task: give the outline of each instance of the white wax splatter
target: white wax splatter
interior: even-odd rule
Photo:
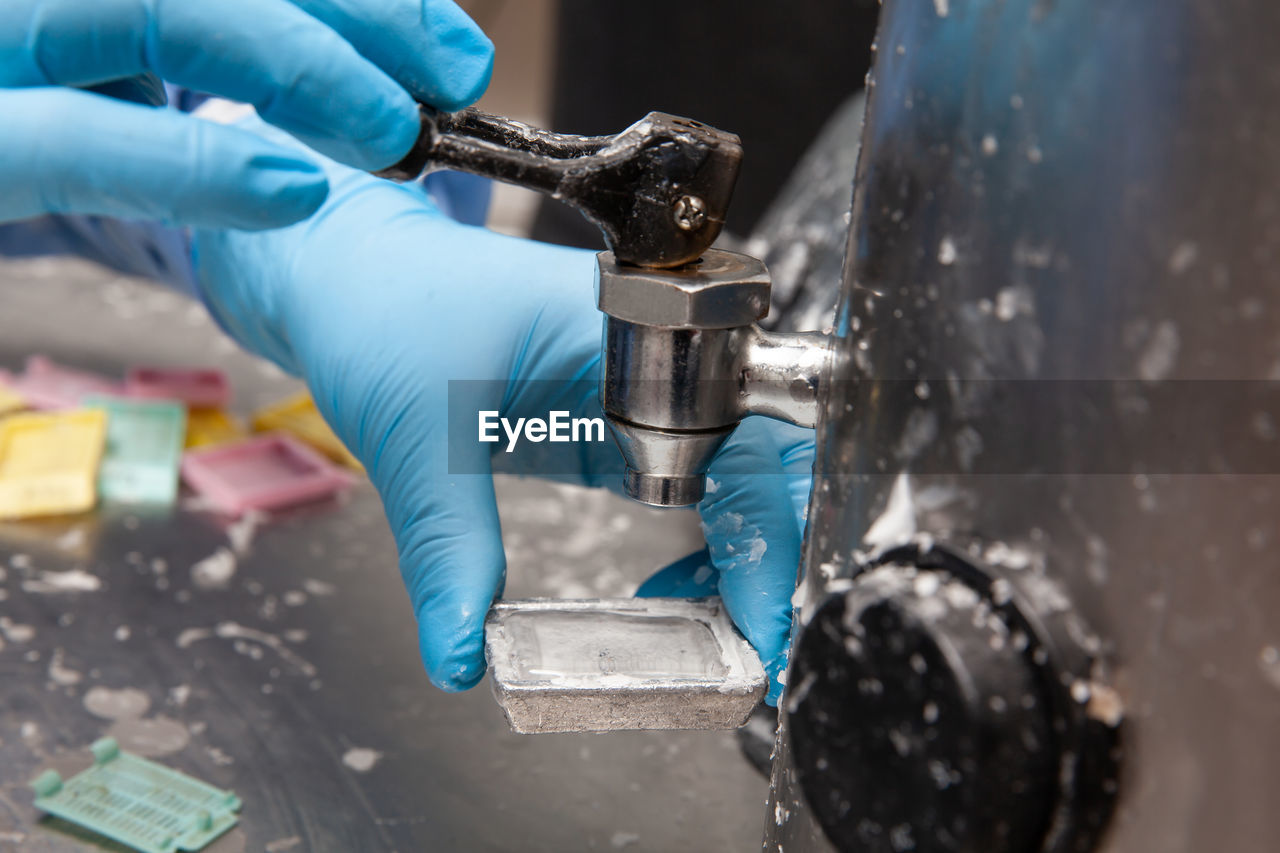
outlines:
[[[909,476],[905,473],[900,473],[896,479],[883,512],[872,524],[864,536],[864,542],[873,548],[880,550],[906,543],[917,531]]]
[[[81,569],[74,569],[61,572],[40,572],[37,578],[24,581],[22,585],[24,591],[34,594],[53,594],[67,592],[92,592],[100,590],[102,585],[100,578]]]
[[[79,683],[82,677],[80,672],[63,665],[63,649],[56,649],[50,659],[47,672],[50,681],[60,686],[71,686]]]
[[[257,529],[261,524],[269,519],[268,515],[259,511],[250,510],[227,528],[226,532],[232,549],[236,555],[244,555],[250,547]]]
[[[211,555],[198,562],[191,567],[191,577],[193,582],[198,588],[206,590],[225,588],[230,582],[236,571],[237,565],[237,559],[235,553],[226,548],[220,548]]]
[[[90,713],[105,719],[122,719],[139,717],[146,713],[150,705],[150,699],[143,691],[130,687],[115,689],[102,686],[94,686],[87,691],[83,699],[84,706]]]
[[[303,581],[303,588],[309,594],[315,596],[325,596],[335,594],[336,588],[333,584],[315,579],[308,578]]]
[[[383,756],[381,752],[366,748],[350,748],[344,754],[342,760],[344,764],[351,769],[362,773],[370,771]]]
[[[0,631],[10,642],[19,643],[29,642],[35,635],[35,629],[30,625],[16,623],[6,617],[0,617]]]
[[[948,236],[942,239],[940,243],[937,256],[939,263],[945,266],[949,266],[955,262],[958,256],[958,249],[952,237]]]

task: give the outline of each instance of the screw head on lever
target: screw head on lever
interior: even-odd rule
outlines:
[[[673,207],[674,220],[678,228],[684,231],[695,231],[706,223],[706,206],[702,199],[693,195],[682,195],[676,201]]]

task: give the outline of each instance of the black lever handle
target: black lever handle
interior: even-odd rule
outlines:
[[[619,134],[608,136],[583,136],[554,133],[471,109],[444,114],[423,106],[421,134],[413,149],[400,163],[378,174],[398,180],[412,179],[426,171],[448,169],[475,174],[545,193],[576,208],[599,227],[619,262],[652,267],[675,267],[697,260],[719,235],[741,163],[742,149],[738,136],[683,118],[654,111]]]

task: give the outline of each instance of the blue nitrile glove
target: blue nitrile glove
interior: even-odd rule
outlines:
[[[254,104],[261,116],[326,155],[367,170],[392,166],[408,152],[420,131],[416,98],[444,109],[457,109],[477,98],[489,81],[493,47],[471,20],[448,0],[5,0],[0,5],[0,223],[50,213],[85,213],[213,227],[270,228],[298,221],[316,211],[328,191],[323,169],[306,149],[149,105],[164,101],[155,76],[182,86]]]
[[[574,417],[600,417],[597,384],[603,319],[594,306],[594,253],[511,238],[445,218],[417,186],[393,184],[327,161],[331,195],[315,216],[295,226],[270,232],[197,231],[194,238],[198,282],[212,313],[241,344],[305,379],[323,415],[366,467],[381,496],[399,549],[401,569],[418,619],[421,654],[434,684],[449,690],[468,689],[484,674],[483,623],[488,607],[503,585],[505,563],[491,474],[493,470],[550,475],[594,485],[620,485],[621,457],[609,437],[598,443],[538,443],[524,455],[478,441],[476,413],[491,409],[510,419],[567,411]],[[700,508],[726,607],[776,677],[784,663],[801,537],[800,520],[812,457],[812,433],[753,417],[743,425],[712,465],[708,496]],[[715,573],[690,569],[706,585]]]

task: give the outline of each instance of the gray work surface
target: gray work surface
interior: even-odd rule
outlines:
[[[761,836],[767,785],[742,758],[732,732],[517,736],[509,731],[486,683],[464,695],[447,695],[430,686],[419,661],[413,616],[398,573],[395,548],[374,489],[364,482],[345,500],[298,510],[229,537],[228,521],[192,505],[157,514],[119,506],[73,518],[0,525],[0,800],[0,851],[73,851],[123,848],[89,841],[34,810],[28,781],[46,766],[69,770],[87,764],[89,743],[110,732],[127,748],[217,786],[234,790],[244,801],[240,825],[208,851],[627,850],[756,850]],[[231,374],[241,414],[298,388],[270,365],[242,354],[210,325],[200,305],[74,260],[0,261],[0,366],[14,369],[31,353],[117,376],[130,364],[217,365]],[[609,494],[508,478],[498,485],[509,565],[508,597],[628,595],[649,572],[701,546],[693,513],[649,510]],[[224,588],[201,588],[191,569],[221,549],[234,554],[234,571]],[[213,562],[206,581],[226,573],[230,556]]]

